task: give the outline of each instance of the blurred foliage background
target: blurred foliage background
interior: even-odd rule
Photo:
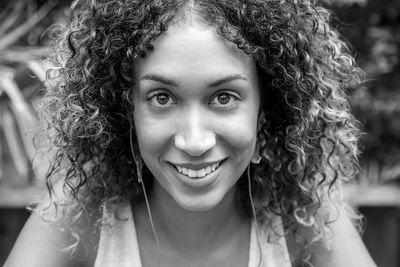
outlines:
[[[334,20],[339,30],[352,46],[358,63],[367,72],[367,80],[365,84],[365,89],[358,89],[352,96],[352,105],[356,116],[363,124],[365,134],[362,139],[363,153],[361,158],[364,174],[369,183],[381,183],[390,182],[400,177],[400,66],[399,62],[400,42],[400,0],[360,0],[352,4],[348,1],[341,5],[334,5],[336,20]]]
[[[50,28],[54,25],[64,22],[68,11],[68,2],[55,0],[44,1],[40,0],[8,0],[0,2],[0,206],[19,206],[27,204],[36,191],[28,189],[36,188],[37,177],[43,177],[48,165],[45,153],[40,153],[32,143],[32,139],[39,126],[39,119],[34,109],[35,103],[43,91],[46,72],[48,65],[45,60],[51,38]],[[27,192],[13,191],[14,188],[27,189]],[[37,139],[38,145],[43,140]]]

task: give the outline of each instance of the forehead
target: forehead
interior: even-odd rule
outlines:
[[[166,72],[166,74],[175,75],[185,73],[188,75],[198,75],[201,71],[203,76],[212,75],[222,75],[228,73],[235,73],[251,77],[255,75],[255,65],[253,59],[240,50],[232,43],[222,38],[216,33],[214,28],[195,23],[177,23],[171,25],[163,35],[153,42],[154,50],[148,53],[146,57],[135,60],[135,71],[138,76],[150,71]]]

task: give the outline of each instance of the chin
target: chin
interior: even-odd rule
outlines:
[[[208,194],[196,197],[197,196],[192,196],[178,197],[174,198],[175,202],[182,208],[189,211],[196,212],[201,212],[208,211],[213,209],[219,205],[225,200],[226,200],[226,194],[216,193],[212,194]]]
[[[211,210],[217,206],[219,204],[217,203],[182,203],[178,203],[182,208],[188,211],[197,212],[202,212]]]

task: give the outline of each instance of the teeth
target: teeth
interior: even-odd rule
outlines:
[[[191,178],[196,178],[196,177],[200,178],[204,177],[209,174],[213,172],[219,167],[220,163],[221,162],[214,164],[205,168],[198,170],[194,170],[183,167],[177,166],[175,165],[179,173],[182,173],[190,177]]]
[[[215,170],[218,166],[218,164],[214,164],[211,166],[211,170],[214,171],[215,171]]]
[[[197,172],[197,173],[199,177],[204,177],[205,175],[205,171],[207,170],[204,169],[202,169]]]
[[[192,178],[195,177],[197,177],[197,172],[195,170],[189,169],[188,172],[188,176]]]
[[[205,173],[206,175],[212,172],[211,168],[212,167],[208,166],[205,171]]]

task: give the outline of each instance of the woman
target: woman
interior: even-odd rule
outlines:
[[[90,266],[375,266],[349,218],[357,218],[346,206],[341,196],[342,185],[357,174],[357,122],[350,113],[345,91],[359,83],[361,71],[355,67],[345,45],[328,25],[329,12],[310,1],[214,1],[210,0],[176,1],[78,1],[73,5],[71,21],[55,52],[61,68],[53,70],[55,85],[48,90],[44,100],[52,141],[56,151],[54,162],[47,178],[51,206],[38,205],[42,216],[31,216],[20,236],[5,266],[73,266],[77,264]],[[64,250],[60,250],[53,242],[60,243]]]

